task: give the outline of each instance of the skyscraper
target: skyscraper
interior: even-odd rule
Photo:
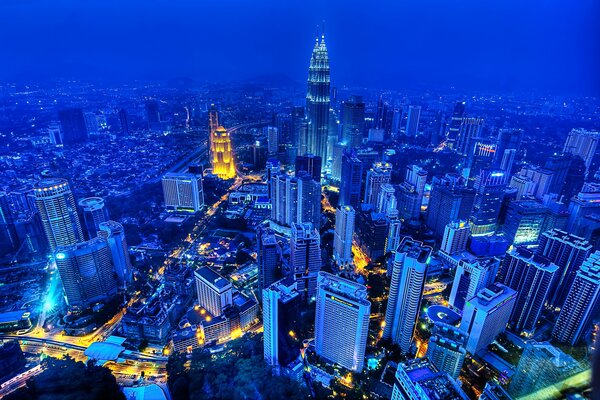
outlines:
[[[161,125],[158,101],[154,100],[146,100],[145,106],[148,124],[148,128],[152,130],[159,130],[161,127]]]
[[[356,148],[361,147],[365,130],[365,104],[362,100],[362,96],[351,96],[350,98],[342,103],[341,115],[342,129],[342,142],[348,145],[349,148]]]
[[[213,170],[213,174],[217,175],[221,179],[230,179],[235,177],[236,173],[230,136],[229,132],[220,125],[215,131],[211,133],[211,152],[212,156],[211,161]]]
[[[458,134],[456,145],[456,152],[464,156],[472,155],[476,139],[479,139],[482,135],[484,120],[480,118],[463,118],[460,124]]]
[[[497,222],[507,182],[508,175],[500,170],[494,170],[482,169],[475,182],[474,188],[476,192],[471,219],[471,234],[475,236],[493,234],[496,230]]]
[[[63,133],[62,140],[62,144],[68,145],[82,142],[88,139],[88,133],[82,109],[68,109],[66,110],[59,111],[59,118]]]
[[[78,204],[82,213],[87,235],[89,239],[96,237],[99,229],[99,224],[110,220],[108,210],[105,206],[104,199],[99,197],[90,197],[79,200]]]
[[[408,360],[409,361],[399,364],[396,372],[391,396],[391,400],[420,400],[441,399],[468,400],[467,396],[460,386],[448,373],[440,371],[436,367],[427,357]]]
[[[310,154],[305,154],[307,155],[296,156],[295,167],[296,174],[301,171],[307,171],[310,175],[315,181],[320,182],[321,180],[321,166],[322,162],[321,157]]]
[[[264,128],[264,132],[267,138],[267,147],[268,155],[271,156],[277,155],[279,150],[279,135],[277,127],[272,126],[268,126]]]
[[[219,122],[218,110],[215,104],[211,104],[208,110],[208,141],[209,159],[212,163],[213,156],[212,152],[214,147],[212,143],[213,134],[220,125]]]
[[[448,373],[453,379],[457,379],[460,373],[466,354],[465,344],[467,339],[466,333],[453,326],[443,323],[435,323],[432,335],[429,341],[426,355],[437,368],[438,370]]]
[[[551,284],[559,268],[547,258],[536,254],[524,247],[519,246],[508,250],[498,274],[498,281],[518,292],[517,300],[508,325],[513,331],[526,336],[532,335],[536,329],[539,318],[550,293]]]
[[[335,224],[333,257],[338,266],[346,266],[352,263],[352,244],[355,221],[355,210],[350,206],[341,206],[336,209],[336,224]]]
[[[306,114],[308,122],[307,147],[308,152],[321,157],[322,167],[324,168],[328,160],[327,147],[329,124],[330,92],[330,69],[327,48],[325,43],[324,34],[322,34],[320,42],[318,35],[312,52],[309,69],[306,102]]]
[[[494,161],[494,168],[498,168],[509,174],[511,173],[512,167],[517,153],[519,152],[523,136],[523,130],[519,129],[500,129],[498,135],[496,150]]]
[[[317,275],[321,268],[321,260],[320,237],[316,229],[309,223],[292,223],[290,246],[290,266],[292,277],[298,284],[298,291],[304,301],[309,301],[315,296],[316,288]]]
[[[374,205],[372,206],[377,206],[378,196],[379,198],[379,192],[381,185],[390,183],[391,178],[392,166],[390,163],[384,162],[378,162],[373,164],[371,168],[367,172],[365,187],[364,203]]]
[[[120,109],[118,113],[119,120],[121,129],[121,135],[124,136],[128,136],[129,134],[129,125],[128,114],[126,110],[124,109]]]
[[[103,237],[107,242],[112,258],[117,277],[117,281],[120,289],[126,289],[127,284],[131,282],[133,272],[124,230],[123,226],[120,223],[110,220],[99,224],[99,229],[98,236]]]
[[[344,151],[342,158],[341,180],[340,187],[340,197],[339,204],[343,206],[347,205],[352,206],[355,210],[360,208],[362,175],[363,164],[354,151]]]
[[[167,210],[194,212],[198,212],[204,205],[204,198],[202,182],[202,176],[188,173],[166,173],[162,179],[162,184],[165,206]]]
[[[316,228],[320,227],[321,209],[321,187],[320,183],[316,181],[305,171],[299,171],[296,178],[285,174],[273,175],[271,178],[271,189],[272,193],[271,200],[272,205],[271,212],[271,219],[282,225],[290,226],[294,223],[311,223]]]
[[[462,178],[447,174],[445,178],[433,180],[426,224],[433,232],[437,238],[442,238],[445,228],[450,221],[466,220],[470,217],[473,206],[475,195],[475,191],[462,185]]]
[[[598,310],[600,310],[600,252],[596,251],[585,260],[577,272],[570,286],[570,290],[562,307],[557,321],[552,332],[552,336],[560,342],[575,346],[588,332],[592,325],[593,319],[598,317]]]
[[[205,309],[214,317],[220,316],[226,308],[233,304],[232,295],[232,283],[208,267],[203,267],[194,272],[195,277],[197,292],[199,306]]]
[[[448,130],[446,136],[449,148],[454,149],[456,148],[456,142],[458,138],[464,114],[465,114],[465,101],[460,101],[455,104],[450,122],[448,125]]]
[[[487,348],[499,334],[505,330],[516,302],[517,296],[516,291],[502,284],[496,282],[486,288],[482,289],[476,296],[468,300],[463,310],[463,315],[460,326],[461,330],[467,333],[468,337],[466,349],[470,354],[475,354],[479,351]]]
[[[49,178],[40,181],[34,188],[36,206],[40,215],[43,227],[50,246],[50,250],[53,251],[59,246],[67,246],[83,241],[83,234],[79,218],[77,214],[75,200],[68,183],[65,179]]]
[[[407,136],[414,137],[417,135],[421,111],[421,106],[415,106],[411,105],[408,109],[407,122],[406,121],[405,133]]]
[[[279,279],[282,273],[281,269],[282,257],[281,249],[273,232],[261,229],[257,229],[258,253],[257,257],[258,269],[258,286],[259,290],[265,289]]]
[[[499,260],[495,258],[484,258],[476,260],[460,259],[458,263],[449,299],[450,306],[461,313],[467,301],[475,296],[483,289],[487,287],[494,281],[499,267]]]
[[[317,296],[315,327],[315,349],[317,354],[330,361],[355,372],[362,372],[364,365],[364,359],[368,333],[371,303],[367,299],[367,289],[364,285],[324,272],[319,272],[317,284],[318,289]]]
[[[501,229],[508,241],[516,245],[532,245],[537,243],[540,234],[546,225],[546,218],[548,214],[548,208],[542,204],[538,202],[530,200],[523,200],[519,201],[512,201],[509,206],[506,216],[505,223]]]
[[[408,237],[402,241],[395,255],[391,279],[388,302],[385,317],[385,326],[383,334],[383,339],[388,339],[397,344],[404,353],[408,353],[411,349],[415,325],[418,319],[423,290],[425,282],[427,266],[432,249]]]
[[[468,239],[470,235],[470,229],[468,224],[464,221],[453,221],[446,226],[440,247],[440,250],[449,255],[454,255],[463,252],[466,248]]]
[[[295,222],[304,223],[311,223],[317,230],[320,228],[321,210],[321,186],[320,181],[315,181],[309,173],[305,171],[300,171],[297,176],[298,186],[297,215]]]
[[[379,191],[377,202],[375,205],[375,210],[377,213],[381,213],[385,214],[388,218],[398,218],[397,202],[395,194],[395,190],[393,186],[389,183],[385,183],[380,186]]]
[[[583,129],[573,129],[568,135],[568,136],[563,149],[563,153],[580,156],[584,161],[588,173],[594,156],[596,152],[600,138],[600,132],[594,131],[590,131]]]

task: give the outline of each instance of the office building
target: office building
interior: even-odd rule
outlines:
[[[83,112],[81,109],[66,109],[68,110],[63,110],[58,113],[62,131],[62,144],[69,145],[79,143],[86,141],[88,137],[88,133]]]
[[[232,283],[208,267],[203,267],[194,272],[196,284],[198,300],[198,305],[210,313],[213,317],[217,317],[223,314],[226,308],[233,304],[232,295]]]
[[[391,179],[392,165],[386,162],[378,162],[373,164],[371,168],[367,172],[366,177],[364,201],[365,204],[370,204],[376,207],[381,185],[385,184],[389,184]]]
[[[374,260],[385,255],[386,247],[386,241],[388,236],[390,220],[382,213],[378,213],[374,211],[372,206],[363,205],[357,214],[355,228],[357,244],[361,249],[370,259]]]
[[[296,174],[301,171],[305,171],[317,182],[321,182],[321,173],[322,169],[321,166],[322,162],[321,157],[310,154],[305,154],[307,155],[296,156],[295,167]]]
[[[524,132],[520,129],[500,129],[498,135],[493,167],[503,170],[505,173],[510,174],[512,170],[516,156],[519,152]]]
[[[590,131],[583,129],[572,129],[568,136],[563,149],[563,153],[579,156],[583,159],[586,167],[588,173],[597,149],[600,138],[600,132],[594,131]]]
[[[304,223],[311,223],[316,229],[320,229],[321,209],[321,185],[319,181],[315,181],[309,173],[305,171],[300,171],[297,175],[297,192],[298,196],[297,203],[297,217],[293,222]]]
[[[333,182],[339,183],[341,182],[342,166],[342,162],[344,153],[347,149],[348,146],[345,143],[340,142],[334,143],[332,151],[333,152],[332,159],[332,165],[331,178]]]
[[[441,239],[448,223],[459,220],[466,220],[470,217],[475,197],[475,190],[464,187],[462,178],[448,174],[444,178],[433,180],[428,209],[426,224],[433,232],[435,237]]]
[[[503,224],[502,230],[507,240],[515,245],[531,245],[536,244],[542,231],[546,228],[552,228],[547,226],[546,221],[548,213],[548,208],[539,202],[531,200],[522,200],[520,201],[512,201],[508,207],[504,225]]]
[[[309,223],[292,223],[290,246],[290,262],[291,276],[298,284],[298,290],[303,300],[308,302],[315,296],[316,288],[317,275],[321,268],[321,260],[320,237],[318,231]]]
[[[525,336],[533,335],[545,304],[548,300],[552,283],[559,268],[547,258],[536,254],[532,251],[524,247],[519,246],[509,249],[504,259],[498,274],[498,281],[518,292],[517,300],[509,324],[509,328],[514,331]]]
[[[465,101],[459,101],[454,105],[453,111],[448,127],[446,134],[447,143],[450,149],[455,149],[457,140],[459,135],[460,129],[465,113]]]
[[[99,224],[98,232],[98,236],[104,238],[108,245],[112,258],[117,278],[118,285],[120,289],[126,289],[127,285],[131,282],[133,271],[123,226],[120,223],[110,220]]]
[[[407,120],[405,130],[405,135],[411,137],[415,137],[418,132],[419,123],[421,111],[421,106],[416,106],[410,105],[408,108]]]
[[[573,280],[564,303],[552,332],[553,338],[560,342],[573,346],[577,345],[591,330],[593,319],[598,317],[598,310],[600,310],[600,252],[596,251],[585,260],[577,272]]]
[[[282,367],[286,367],[300,355],[300,347],[299,340],[296,336],[301,307],[300,296],[297,290],[297,284],[292,278],[288,278],[275,282],[262,290],[262,299],[264,354],[264,358],[267,364],[272,367],[277,371]]]
[[[307,141],[308,139],[307,135],[308,133],[308,122],[305,116],[305,108],[300,106],[295,106],[292,110],[291,123],[292,147],[292,151],[295,151],[293,155],[295,156],[300,155],[304,155],[308,153]]]
[[[339,204],[343,206],[352,206],[355,210],[359,209],[361,200],[361,190],[362,178],[363,164],[354,151],[344,151],[342,157],[340,195]]]
[[[460,259],[457,266],[449,300],[449,305],[461,313],[467,301],[475,296],[482,290],[494,282],[499,266],[499,260],[495,258],[482,258],[480,259]]]
[[[224,127],[220,126],[211,133],[211,163],[214,175],[216,175],[221,179],[231,179],[236,176],[236,172],[230,134]]]
[[[265,230],[258,228],[257,230],[258,252],[257,256],[258,270],[258,289],[260,290],[265,289],[282,277],[282,272],[281,268],[282,264],[282,253],[281,248],[273,232],[269,230]]]
[[[78,204],[82,214],[87,236],[90,239],[96,237],[98,232],[100,223],[110,220],[108,210],[105,205],[104,199],[99,197],[90,197],[79,200]]]
[[[470,236],[470,229],[469,224],[465,221],[454,221],[447,224],[444,233],[440,247],[441,251],[449,255],[456,255],[466,250],[468,240]]]
[[[85,310],[96,302],[106,302],[116,295],[118,286],[112,256],[107,241],[101,237],[97,237],[88,241],[69,245],[57,246],[54,256],[64,291],[66,302],[70,310],[77,311]]]
[[[536,251],[539,255],[546,257],[559,267],[556,277],[550,290],[551,296],[547,303],[558,312],[565,301],[579,268],[592,252],[592,246],[589,242],[582,238],[558,229],[553,229],[543,233],[540,237],[539,245]]]
[[[494,170],[482,169],[475,182],[474,188],[476,192],[470,224],[471,224],[471,233],[473,236],[493,234],[496,230],[497,221],[500,211],[508,176],[502,170]]]
[[[351,96],[350,98],[342,103],[341,111],[342,133],[342,142],[347,144],[349,148],[357,148],[362,145],[365,128],[365,104],[362,100],[362,96]]]
[[[453,379],[457,379],[460,373],[466,354],[465,344],[467,339],[466,334],[462,331],[455,327],[444,323],[439,322],[434,325],[432,335],[429,340],[426,355],[437,368],[439,371],[448,373]]]
[[[328,159],[327,148],[327,143],[329,131],[330,89],[330,68],[328,54],[323,33],[320,42],[318,35],[312,52],[309,69],[308,77],[306,101],[306,115],[308,124],[307,139],[307,152],[315,155],[321,157],[322,167],[324,168]]]
[[[595,214],[600,214],[600,184],[589,182],[584,184],[580,192],[570,201],[568,209],[569,213],[569,218],[566,231],[570,233],[582,236],[582,234],[586,231],[585,222],[586,217]]]
[[[266,126],[263,131],[267,139],[267,151],[269,156],[273,156],[278,154],[279,148],[279,135],[277,127],[271,126]]]
[[[519,176],[526,177],[530,179],[532,183],[532,188],[530,188],[531,195],[537,199],[542,200],[546,194],[551,193],[553,182],[554,176],[553,172],[547,169],[534,166],[526,166],[522,167],[518,174]]]
[[[355,210],[350,206],[341,206],[336,209],[336,212],[333,250],[333,258],[338,266],[347,266],[353,263],[352,254],[352,245],[355,222]]]
[[[466,303],[463,311],[460,329],[468,335],[468,339],[466,345],[466,349],[470,354],[475,354],[482,350],[486,350],[488,345],[492,343],[498,335],[505,330],[508,323],[517,299],[517,292],[514,290],[500,283],[496,282],[478,292],[476,296],[469,299]]]
[[[470,156],[475,150],[475,144],[476,140],[482,137],[482,133],[484,122],[484,120],[480,118],[463,118],[460,124],[455,150],[459,154],[466,156]]]
[[[162,184],[165,206],[166,209],[171,211],[198,212],[204,205],[204,198],[202,182],[202,176],[188,173],[166,173],[162,179]]]
[[[513,400],[506,390],[495,381],[488,381],[485,386],[483,391],[478,400]]]
[[[75,200],[69,186],[69,183],[65,179],[51,178],[41,180],[34,188],[34,192],[36,207],[40,215],[42,223],[51,251],[53,251],[59,246],[66,246],[84,241],[83,233],[78,215],[77,216]]]
[[[365,352],[368,334],[371,304],[367,299],[367,289],[364,285],[321,271],[318,276],[318,287],[315,324],[315,350],[318,355],[336,364],[355,372],[363,372]]]
[[[399,364],[396,372],[391,396],[391,400],[418,400],[441,399],[466,400],[469,399],[457,382],[447,372],[440,372],[432,362],[427,358],[416,358]]]
[[[148,124],[148,128],[152,130],[161,130],[161,122],[160,117],[159,106],[158,101],[154,100],[147,100],[145,104],[146,113]]]
[[[402,352],[407,353],[411,350],[415,325],[418,319],[423,290],[426,277],[427,266],[432,249],[410,238],[405,238],[398,248],[394,259],[388,302],[385,317],[385,326],[383,334],[383,339],[389,339],[400,347]]]
[[[273,175],[271,179],[271,219],[282,225],[290,226],[294,223],[311,223],[316,228],[320,227],[321,209],[321,184],[313,179],[306,171],[299,171],[296,178],[285,174]]]
[[[126,110],[124,109],[120,109],[118,113],[119,120],[121,129],[121,136],[128,136],[130,131],[129,128],[129,123],[128,114]]]
[[[398,218],[397,201],[395,194],[395,188],[390,184],[385,183],[381,185],[379,189],[379,193],[377,201],[375,205],[375,210],[377,213],[381,213],[385,214],[388,218]]]
[[[535,193],[536,184],[531,178],[524,175],[516,174],[511,177],[509,185],[512,188],[516,189],[516,200],[521,200],[525,198],[534,197]]]

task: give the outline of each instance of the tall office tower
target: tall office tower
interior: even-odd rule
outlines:
[[[566,231],[571,233],[580,235],[585,229],[585,217],[592,214],[597,214],[600,210],[600,184],[588,182],[584,184],[580,192],[573,198],[569,204],[569,218]]]
[[[377,213],[373,211],[371,206],[363,206],[361,210],[357,213],[356,226],[356,237],[357,243],[368,258],[373,260],[386,255],[386,241],[388,237],[390,220],[382,213]]]
[[[354,151],[344,151],[342,158],[341,180],[340,187],[340,193],[339,204],[343,206],[348,205],[356,209],[360,208],[363,164]]]
[[[204,199],[202,181],[202,176],[188,173],[166,173],[162,179],[162,184],[165,206],[167,210],[194,212],[198,212],[204,205]]]
[[[79,200],[78,205],[82,213],[88,239],[96,237],[98,233],[100,223],[110,220],[108,210],[105,206],[105,202],[103,198],[97,197],[90,197]]]
[[[455,275],[449,299],[449,305],[459,312],[462,312],[467,301],[475,296],[483,289],[487,287],[494,282],[499,266],[499,259],[493,258],[473,259],[475,260],[463,259],[460,260],[456,269]]]
[[[375,212],[385,214],[389,218],[398,218],[397,200],[395,194],[395,189],[391,184],[387,183],[381,185],[379,190],[379,194],[375,208]]]
[[[511,173],[512,168],[516,155],[519,151],[524,133],[522,129],[500,129],[498,135],[493,167],[498,168],[509,174]]]
[[[318,288],[317,297],[315,325],[315,350],[318,355],[328,360],[352,371],[361,372],[364,366],[364,359],[368,333],[371,303],[367,299],[367,289],[364,285],[324,272],[319,272],[317,283]]]
[[[300,171],[306,171],[315,181],[320,182],[321,180],[321,166],[322,162],[321,157],[310,154],[305,154],[307,155],[296,156],[295,167],[296,174]]]
[[[399,205],[399,214],[401,219],[406,220],[418,220],[420,216],[427,176],[427,171],[416,165],[409,165],[406,170],[405,179],[403,183],[399,187],[398,201]]]
[[[332,159],[334,145],[340,141],[341,135],[341,130],[342,126],[339,121],[340,117],[336,109],[330,107],[329,114],[329,124],[328,129],[327,148],[327,152],[329,159],[328,161]]]
[[[331,179],[336,182],[341,182],[342,165],[343,155],[347,148],[347,144],[339,142],[334,144],[333,148],[332,167],[331,175]]]
[[[574,375],[582,370],[581,364],[571,357],[547,342],[541,342],[529,341],[526,345],[510,384],[508,388],[511,395],[515,398],[521,398],[545,388],[551,387],[569,377]],[[541,391],[535,398],[552,398],[553,396],[547,396]]]
[[[426,357],[420,358],[412,359],[398,365],[391,394],[391,400],[422,400],[441,399],[468,400],[467,396],[460,386],[448,373],[439,371],[433,363]]]
[[[452,115],[451,119],[448,125],[448,129],[446,134],[447,144],[451,149],[456,149],[456,142],[459,136],[460,128],[463,118],[465,114],[465,101],[460,102],[460,101],[455,104]]]
[[[381,94],[378,100],[375,116],[373,123],[373,127],[377,129],[385,129],[386,127],[387,116],[389,111],[389,104],[383,101],[382,95]]]
[[[304,301],[309,301],[315,296],[317,276],[321,268],[321,258],[320,237],[318,231],[309,223],[292,223],[290,246],[290,266],[292,277],[298,284],[298,291]]]
[[[321,210],[321,186],[320,182],[314,180],[308,172],[304,171],[300,171],[297,177],[298,185],[297,216],[294,222],[303,223],[311,223],[317,230],[320,228]]]
[[[270,200],[272,200],[274,194],[273,177],[278,176],[281,170],[281,166],[280,162],[276,159],[269,159],[266,163],[266,171],[265,178],[267,185],[268,189],[267,193]]]
[[[460,125],[455,149],[457,153],[466,156],[474,151],[475,140],[481,138],[484,122],[484,120],[480,118],[463,118]]]
[[[546,257],[559,267],[556,277],[550,290],[551,296],[547,303],[557,311],[561,309],[564,302],[573,283],[574,278],[583,262],[588,258],[592,251],[592,246],[587,240],[558,229],[553,229],[543,233],[540,237],[537,250],[537,254],[541,255]]]
[[[309,69],[308,80],[308,85],[306,99],[306,114],[308,122],[307,145],[307,152],[321,157],[322,165],[324,169],[328,158],[327,149],[327,145],[329,125],[330,93],[330,70],[328,54],[323,33],[320,42],[318,35],[312,52]]]
[[[517,153],[518,152],[514,149],[508,149],[504,151],[504,153],[503,157],[499,165],[499,169],[500,169],[505,172],[505,173],[510,174],[512,170]]]
[[[509,186],[517,190],[516,195],[516,199],[519,200],[529,197],[533,197],[535,193],[536,184],[532,179],[526,176],[518,174],[514,174],[511,178]]]
[[[463,315],[460,326],[461,330],[468,334],[466,349],[469,353],[474,354],[481,350],[485,350],[489,344],[491,344],[499,334],[505,330],[517,300],[517,292],[514,290],[500,283],[496,282],[478,292],[476,296],[468,299],[463,310]]]
[[[207,143],[209,154],[209,160],[213,160],[213,154],[212,154],[214,146],[212,143],[213,134],[220,125],[219,122],[218,109],[215,104],[211,104],[208,110],[208,139]]]
[[[596,131],[590,131],[583,129],[572,129],[568,136],[563,149],[563,153],[580,156],[584,161],[586,168],[586,172],[589,173],[589,169],[596,152],[600,138],[600,132]]]
[[[271,212],[271,219],[282,225],[291,226],[294,222],[298,222],[298,203],[299,199],[298,188],[298,179],[285,174],[281,174],[277,175],[273,175],[271,181],[272,193],[272,197],[271,201],[272,205]]]
[[[598,317],[598,310],[600,310],[600,252],[596,251],[584,261],[573,280],[569,291],[556,323],[552,332],[552,336],[560,342],[575,346],[589,331],[592,325],[593,319]]]
[[[277,155],[279,150],[279,135],[277,127],[271,126],[266,126],[263,131],[267,139],[267,147],[268,155],[271,156]]]
[[[352,255],[352,245],[355,222],[355,210],[350,206],[341,206],[336,209],[336,225],[335,223],[333,258],[338,266],[346,266],[352,264],[353,260]]]
[[[408,111],[407,120],[405,130],[405,134],[410,137],[414,137],[417,135],[421,111],[421,106],[416,106],[410,105]]]
[[[500,170],[492,170],[482,169],[475,182],[474,188],[476,192],[471,220],[471,232],[473,236],[493,234],[496,230],[497,222],[507,182],[508,175]]]
[[[383,339],[390,339],[393,343],[398,344],[402,352],[407,353],[411,350],[415,325],[418,319],[423,290],[425,282],[427,266],[432,249],[407,236],[402,242],[395,255],[391,277],[391,281],[385,319],[385,326],[383,334]]]
[[[568,203],[573,197],[579,193],[585,184],[586,172],[586,168],[584,160],[579,156],[564,155],[569,159],[569,166],[566,174],[565,183],[561,192],[559,193],[563,200]]]
[[[296,147],[296,155],[303,155],[308,153],[307,140],[307,134],[308,124],[307,120],[305,116],[305,108],[297,106],[292,109],[291,129],[292,135],[292,145]]]
[[[117,293],[117,280],[110,250],[106,240],[100,236],[91,240],[74,244],[57,246],[54,255],[68,306],[73,310],[83,310],[95,303],[101,301],[107,301]]]
[[[278,113],[275,118],[275,124],[277,129],[278,135],[278,140],[280,147],[283,145],[290,145],[292,142],[292,115],[285,113]]]
[[[99,125],[98,121],[97,116],[95,113],[91,112],[88,112],[84,113],[84,119],[88,135],[91,135],[98,134],[99,129]]]
[[[40,181],[34,188],[36,206],[41,218],[43,227],[50,246],[50,250],[53,251],[59,246],[65,246],[81,242],[84,238],[79,218],[77,214],[75,200],[68,183],[65,179],[49,178]]]
[[[342,115],[342,142],[346,143],[351,148],[356,148],[361,147],[365,130],[365,104],[362,100],[362,96],[351,96],[350,98],[342,103],[341,117]]]
[[[546,193],[551,193],[551,189],[553,180],[553,172],[547,169],[534,166],[524,166],[519,172],[519,176],[524,176],[529,178],[533,181],[534,185],[533,192],[533,196],[537,199],[541,200]]]
[[[257,229],[258,252],[257,256],[258,270],[258,289],[260,290],[265,289],[282,277],[282,272],[281,268],[282,264],[282,250],[276,239],[274,233],[269,230]]]
[[[15,227],[14,214],[7,195],[5,192],[0,192],[0,255],[7,254],[12,251],[18,249],[19,244],[19,239]]]
[[[447,224],[444,233],[440,247],[440,250],[450,255],[456,255],[466,250],[467,244],[470,234],[470,229],[469,225],[466,221],[462,221],[453,221]]]
[[[288,365],[293,361],[298,358],[300,345],[298,344],[295,336],[295,332],[298,327],[298,322],[300,315],[300,296],[297,290],[297,283],[291,279],[287,278],[276,282],[262,290],[262,302],[263,322],[264,332],[263,336],[264,346],[264,358],[267,364],[275,369],[276,373],[279,373],[279,369]]]
[[[129,123],[128,114],[126,110],[124,109],[120,109],[118,113],[119,120],[121,129],[120,132],[122,136],[128,136],[129,134]]]
[[[146,113],[148,124],[148,128],[154,130],[159,130],[161,127],[161,122],[158,101],[154,100],[148,100],[145,104]]]
[[[110,220],[99,224],[99,229],[98,236],[104,238],[108,245],[112,258],[117,278],[118,285],[120,289],[126,289],[127,284],[131,282],[133,271],[127,243],[123,226],[120,223]]]
[[[401,124],[403,115],[403,111],[402,108],[395,108],[393,111],[391,125],[391,133],[392,137],[398,137],[399,134],[401,129]]]
[[[437,368],[438,370],[448,373],[453,379],[457,379],[460,373],[466,354],[465,344],[467,340],[467,336],[464,332],[453,326],[443,323],[435,323],[432,335],[429,341],[426,355]]]
[[[521,246],[510,249],[507,252],[498,274],[498,281],[518,292],[517,301],[509,322],[509,326],[513,331],[526,336],[533,335],[543,308],[550,295],[551,286],[559,268],[547,258],[536,254],[532,251]]]
[[[405,181],[414,186],[415,190],[420,196],[422,198],[424,193],[427,177],[427,171],[419,166],[413,164],[407,166],[405,177]]]
[[[537,243],[539,236],[546,225],[545,223],[548,212],[548,208],[542,204],[531,200],[512,201],[508,208],[505,221],[502,230],[508,241],[516,245],[532,245]]]
[[[220,126],[211,134],[212,152],[212,157],[211,161],[213,170],[213,174],[217,175],[221,179],[230,179],[235,177],[236,173],[232,148],[230,134],[224,127]]]
[[[364,203],[376,206],[381,185],[390,183],[391,178],[392,166],[390,163],[384,162],[378,162],[373,164],[371,168],[367,172],[365,187]]]
[[[450,221],[462,220],[466,220],[470,217],[473,206],[475,195],[475,190],[463,186],[461,178],[447,174],[443,179],[433,179],[428,209],[426,224],[433,232],[436,238],[442,238],[445,228]]]
[[[68,110],[63,110],[58,113],[63,134],[62,137],[62,144],[68,145],[82,142],[88,139],[88,133],[83,112],[81,109],[66,109]]]
[[[209,267],[202,267],[194,272],[195,277],[197,292],[199,306],[205,309],[214,317],[220,316],[226,308],[233,304],[232,295],[232,284],[228,280],[217,273]]]
[[[479,398],[479,400],[513,400],[513,398],[506,392],[507,391],[495,381],[488,381],[485,386],[484,389]]]

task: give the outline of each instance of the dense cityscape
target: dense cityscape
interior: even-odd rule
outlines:
[[[322,28],[296,52],[306,53],[307,83],[260,80],[205,84],[185,79],[108,84],[59,79],[50,83],[0,83],[0,399],[334,399],[592,399],[592,367],[600,339],[600,101],[592,96],[477,92],[457,88],[417,90],[351,86],[336,80],[336,68],[352,68],[330,60],[330,48],[336,46]]]

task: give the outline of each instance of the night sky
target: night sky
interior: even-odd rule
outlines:
[[[448,87],[497,91],[513,90],[550,92],[558,94],[600,94],[600,2],[596,0],[435,0],[355,1],[280,0],[276,1],[244,0],[123,0],[117,1],[97,0],[0,0],[0,80],[27,83],[62,78],[123,82],[135,79],[166,80],[177,77],[188,77],[200,81],[237,81],[274,76],[302,83],[306,78],[308,62],[317,26],[324,20],[334,85],[360,85],[383,88]]]

